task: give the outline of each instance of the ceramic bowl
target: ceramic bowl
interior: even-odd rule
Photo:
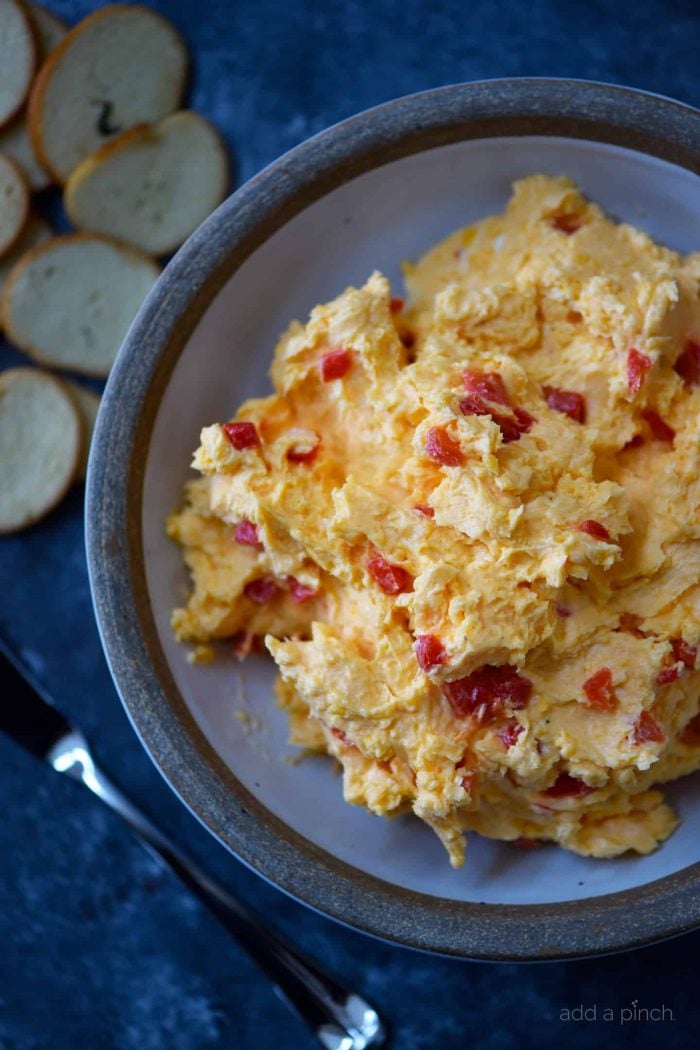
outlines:
[[[399,266],[454,229],[503,208],[513,180],[533,172],[566,173],[613,215],[633,222],[676,250],[700,249],[700,112],[670,100],[618,87],[572,81],[511,79],[448,87],[391,102],[331,128],[281,158],[231,196],[186,243],[159,279],[129,333],[107,386],[93,447],[88,481],[87,542],[95,606],[106,654],[120,695],[147,751],[179,797],[222,844],[272,883],[325,914],[369,933],[412,947],[471,958],[524,960],[570,957],[619,950],[673,935],[700,924],[700,780],[692,776],[667,789],[683,818],[680,829],[652,856],[600,861],[573,856],[552,846],[529,851],[471,836],[465,869],[453,871],[436,837],[414,818],[382,819],[345,804],[328,759],[289,762],[285,720],[271,697],[272,667],[263,657],[192,667],[169,633],[169,612],[186,594],[187,580],[179,552],[164,534],[163,521],[177,504],[202,424],[230,417],[242,399],[270,391],[266,375],[276,338],[288,323],[379,268],[400,288]]]

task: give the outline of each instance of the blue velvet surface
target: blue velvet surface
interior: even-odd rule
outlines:
[[[0,539],[0,630],[51,690],[56,700],[91,736],[107,768],[196,858],[305,948],[378,1003],[392,1024],[396,1050],[577,1046],[679,1048],[694,1044],[698,1012],[694,973],[700,934],[609,959],[533,966],[469,964],[424,956],[382,944],[330,923],[286,898],[226,855],[171,794],[141,749],[120,707],[102,656],[89,599],[82,536],[82,489],[77,489],[48,520],[22,535]],[[174,880],[151,860],[113,816],[76,785],[52,774],[0,736],[0,1049],[5,1050],[111,1050],[161,1050],[309,1048],[315,1045],[240,951]],[[239,183],[307,136],[346,116],[391,97],[454,81],[509,75],[565,75],[625,83],[700,104],[698,0],[642,0],[630,5],[589,0],[531,0],[527,3],[447,0],[369,0],[273,2],[269,0],[161,0],[156,6],[182,29],[193,54],[192,104],[216,122],[230,143]],[[79,0],[51,0],[54,11],[73,22],[96,6]],[[632,1019],[637,1008],[666,1008],[663,1021]],[[20,355],[2,345],[0,367],[21,361]],[[580,1003],[588,1009],[587,1020],[562,1018]]]

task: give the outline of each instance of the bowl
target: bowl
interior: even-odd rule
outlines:
[[[87,490],[87,548],[96,615],[115,683],[142,743],[174,791],[223,845],[270,882],[315,909],[360,930],[407,946],[462,957],[496,960],[554,959],[616,951],[668,937],[700,925],[700,780],[691,776],[666,789],[684,819],[678,831],[654,855],[602,861],[578,857],[551,846],[528,852],[471,835],[465,869],[452,871],[436,837],[414,818],[382,819],[345,804],[327,759],[289,762],[285,719],[272,698],[273,669],[263,657],[192,667],[169,632],[169,612],[186,594],[187,579],[179,551],[164,535],[163,519],[178,503],[201,425],[231,416],[242,399],[269,391],[267,372],[276,338],[288,323],[379,268],[399,286],[399,261],[416,256],[450,231],[504,207],[514,179],[533,172],[566,173],[614,216],[633,222],[676,250],[700,248],[700,112],[668,99],[624,88],[578,81],[526,78],[450,86],[390,102],[328,129],[279,159],[231,196],[193,235],[163,272],[131,328],[108,382],[93,444]]]

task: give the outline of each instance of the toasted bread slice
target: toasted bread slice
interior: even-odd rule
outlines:
[[[17,0],[0,0],[0,127],[11,121],[21,109],[27,97],[37,65],[38,57],[38,49],[32,25],[25,9]]]
[[[23,173],[30,189],[37,192],[46,188],[51,182],[50,177],[37,158],[31,142],[24,113],[0,131],[0,152],[15,162]]]
[[[42,365],[71,370],[95,377],[106,377],[130,324],[159,273],[159,268],[153,260],[132,248],[101,236],[84,234],[69,234],[54,238],[35,248],[22,257],[7,278],[0,303],[0,315],[8,338]]]
[[[68,27],[62,20],[41,4],[30,1],[24,5],[35,33],[39,54],[39,61],[43,62],[61,42],[68,31]]]
[[[37,245],[50,239],[53,235],[53,230],[43,218],[37,215],[31,214],[25,227],[20,237],[10,251],[0,259],[0,298],[6,279],[11,271],[23,255]]]
[[[74,402],[62,382],[38,369],[17,367],[0,374],[0,468],[3,480],[0,486],[0,533],[15,531],[32,524],[51,510],[63,496],[73,480],[79,461],[82,439],[81,419]]]
[[[35,192],[45,189],[51,182],[51,178],[36,156],[29,134],[26,111],[22,111],[0,131],[0,151],[16,162],[24,174],[31,190]],[[38,3],[28,3],[24,5],[33,29],[38,50],[39,63],[43,62],[61,41],[67,32],[67,27],[62,21]]]
[[[224,199],[229,181],[229,165],[226,147],[218,133],[206,119],[191,111],[180,111],[153,125],[134,128],[115,138],[76,168],[66,184],[65,205],[70,219],[76,227],[103,233],[122,239],[153,255],[163,255],[176,249]]]
[[[76,166],[115,135],[140,123],[157,121],[179,107],[185,87],[188,61],[184,43],[172,25],[154,11],[135,5],[114,4],[95,11],[70,31],[43,66],[32,88],[29,104],[29,126],[33,144],[40,160],[58,182],[64,183]]]
[[[0,153],[0,257],[9,251],[18,240],[25,226],[29,216],[30,198],[27,181],[17,164],[8,157]]]
[[[89,453],[97,415],[101,401],[98,394],[82,385],[71,381],[66,381],[66,385],[75,402],[82,420],[82,434],[83,438],[79,462],[75,477],[75,481],[84,481],[86,476]]]

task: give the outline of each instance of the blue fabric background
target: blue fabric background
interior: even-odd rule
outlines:
[[[498,1050],[519,1047],[685,1047],[696,1043],[698,1015],[695,970],[700,934],[614,958],[568,964],[512,965],[466,964],[419,955],[366,939],[305,910],[259,880],[216,846],[171,794],[139,746],[116,697],[100,649],[89,599],[82,540],[82,490],[78,488],[51,518],[25,534],[0,540],[0,629],[51,689],[57,702],[89,732],[108,768],[200,861],[312,953],[374,999],[392,1022],[396,1050],[448,1050],[470,1046]],[[0,1047],[4,1050],[161,1050],[311,1048],[314,1043],[272,994],[268,985],[218,927],[85,791],[45,770],[0,736]],[[444,83],[505,75],[566,75],[625,83],[700,104],[700,8],[696,0],[639,0],[631,5],[589,0],[507,2],[444,0],[368,0],[275,2],[271,0],[160,0],[155,6],[181,27],[193,55],[193,105],[215,121],[230,143],[239,183],[307,136],[344,117],[389,98]],[[634,1001],[643,1007],[668,1006],[674,1020],[619,1024],[619,1010]],[[98,5],[79,0],[49,0],[54,10],[72,22]],[[560,1014],[580,1004],[597,1008],[599,1021],[561,1021]],[[17,363],[21,356],[3,345],[0,366]],[[616,1022],[599,1020],[606,1006],[616,1011]]]

